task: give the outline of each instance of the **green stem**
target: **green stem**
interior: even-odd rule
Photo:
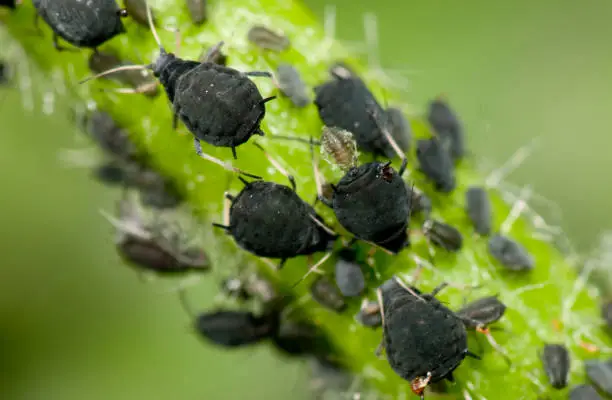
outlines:
[[[507,351],[513,362],[512,368],[479,337],[484,353],[482,361],[467,359],[455,372],[457,384],[449,388],[450,393],[462,393],[465,388],[475,398],[500,399],[535,398],[540,391],[552,398],[566,398],[568,390],[555,391],[548,386],[538,355],[544,342],[563,342],[570,348],[572,357],[571,386],[585,381],[582,361],[592,356],[580,346],[580,341],[592,343],[607,351],[610,341],[600,326],[598,307],[589,284],[582,286],[575,270],[551,244],[534,238],[534,228],[522,218],[512,225],[509,235],[521,242],[535,256],[536,268],[527,274],[509,274],[488,257],[486,239],[473,235],[463,208],[465,190],[469,185],[484,184],[484,178],[464,161],[457,169],[458,187],[451,195],[436,194],[415,167],[414,153],[410,152],[411,178],[434,199],[433,215],[459,228],[464,236],[464,249],[456,255],[437,251],[434,270],[423,271],[418,283],[424,292],[445,281],[458,285],[483,285],[470,297],[499,293],[508,310],[500,323],[506,330],[495,332],[497,340]],[[34,9],[29,1],[5,19],[7,31],[25,50],[28,57],[44,71],[62,77],[73,101],[93,100],[129,130],[137,144],[149,154],[155,167],[175,180],[205,224],[221,221],[222,192],[240,190],[240,183],[218,166],[200,159],[194,152],[191,135],[182,127],[176,132],[171,129],[171,111],[165,95],[152,99],[139,95],[124,95],[97,91],[114,85],[102,80],[79,86],[77,81],[90,75],[86,65],[90,51],[58,52],[53,48],[49,28],[44,26],[44,38],[36,35],[33,28]],[[160,27],[175,20],[182,33],[180,57],[196,60],[206,48],[221,40],[225,40],[230,66],[240,70],[274,70],[278,62],[288,62],[296,66],[311,87],[327,79],[327,66],[348,54],[339,44],[325,37],[318,23],[300,4],[291,0],[228,0],[213,2],[209,22],[198,28],[191,24],[184,2],[166,0],[155,7]],[[359,307],[359,300],[349,301],[349,309],[341,314],[325,310],[306,296],[310,277],[293,294],[305,300],[296,305],[327,333],[343,362],[376,386],[380,392],[397,396],[410,393],[408,384],[392,372],[384,358],[378,360],[374,354],[382,332],[361,327],[353,318]],[[318,136],[322,126],[314,104],[302,109],[293,108],[288,99],[281,98],[267,104],[267,114],[262,126],[267,134]],[[257,137],[258,141],[296,177],[300,197],[314,199],[315,191],[308,147],[301,143]],[[407,278],[415,267],[414,254],[427,260],[429,247],[421,238],[413,236],[413,246],[396,257],[377,254],[376,269],[382,279],[376,279],[373,272],[368,275],[368,298],[375,299],[375,288],[394,273]],[[271,170],[262,153],[249,143],[238,148],[238,161],[232,161],[230,149],[204,145],[204,151],[247,171],[280,183],[287,182],[283,176]],[[124,58],[149,57],[157,48],[150,31],[129,21],[128,33],[112,40],[100,49],[111,48]],[[281,54],[258,50],[245,39],[249,26],[262,22],[287,34],[291,41],[291,48]],[[241,261],[245,257],[268,269],[262,262],[237,250],[229,238],[216,233],[215,240],[222,244],[209,249],[218,269]],[[304,274],[308,267],[306,259],[292,259],[275,276],[286,288]],[[401,101],[393,89],[373,80],[368,80],[375,94],[397,106]],[[511,208],[502,201],[500,194],[492,189],[496,227],[500,228]],[[449,288],[439,296],[453,309],[460,308],[467,291]],[[264,97],[275,94],[276,90],[271,81],[264,78],[254,78]],[[415,117],[411,125],[417,137],[430,137],[425,122]],[[175,41],[172,33],[161,31],[162,41],[171,50]],[[321,208],[320,212],[338,231],[342,231],[328,210]],[[338,172],[322,166],[328,180],[337,181],[340,177]],[[479,352],[475,334],[470,336],[470,349]],[[333,269],[331,260],[322,267],[326,272]],[[562,321],[561,329],[555,329],[554,320]],[[358,72],[368,72],[356,63]]]

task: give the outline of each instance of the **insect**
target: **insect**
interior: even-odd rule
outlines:
[[[381,326],[382,322],[382,315],[381,315],[379,303],[375,301],[370,301],[363,299],[360,309],[356,316],[356,318],[359,322],[365,326],[372,327],[376,327]]]
[[[262,316],[256,316],[252,313],[247,311],[217,310],[212,312],[199,314],[196,319],[195,328],[202,337],[218,345],[226,347],[240,347],[255,344],[271,337],[274,331],[275,324],[274,317],[266,315]]]
[[[330,353],[330,345],[326,339],[322,336],[314,325],[301,321],[295,321],[287,319],[281,319],[280,325],[277,331],[272,335],[272,342],[276,349],[289,356],[314,355],[325,355]]]
[[[564,345],[558,344],[545,344],[542,352],[540,356],[545,372],[552,387],[556,389],[561,389],[566,387],[568,383],[570,368],[570,358],[568,350]]]
[[[172,53],[168,53],[161,44],[156,30],[152,23],[150,7],[147,3],[147,14],[151,30],[160,50],[160,54],[154,63],[146,66],[124,66],[112,69],[81,81],[81,83],[116,72],[132,69],[150,69],[163,86],[173,107],[174,118],[173,123],[176,128],[179,118],[194,136],[194,146],[198,155],[203,158],[236,172],[240,171],[211,156],[203,153],[200,140],[217,147],[230,147],[236,159],[236,147],[246,142],[254,134],[263,135],[260,124],[265,115],[265,103],[275,98],[275,96],[264,99],[249,76],[257,76],[272,77],[271,73],[256,71],[244,73],[231,68],[209,62],[182,60]],[[218,50],[222,47],[223,41],[216,46]],[[211,59],[217,50],[211,51]]]
[[[143,216],[134,202],[124,195],[117,205],[117,218],[104,213],[105,218],[117,228],[117,236],[115,241],[119,255],[128,263],[142,269],[154,271],[161,274],[174,274],[194,271],[201,272],[207,272],[210,268],[209,259],[200,248],[183,246],[184,238],[180,236],[178,232],[174,232],[170,235],[163,235],[161,226],[153,226],[145,221]]]
[[[84,129],[90,138],[94,140],[101,149],[115,158],[128,161],[138,159],[138,150],[135,144],[131,140],[127,131],[121,128],[109,114],[105,112],[96,110],[89,115],[84,121]]]
[[[607,301],[602,304],[601,309],[601,315],[609,329],[612,329],[612,301]]]
[[[423,224],[422,230],[424,235],[435,245],[447,250],[445,251],[456,252],[462,248],[463,241],[463,237],[457,228],[443,222],[432,219],[427,219]]]
[[[295,106],[301,108],[307,106],[312,101],[307,91],[306,84],[305,84],[296,68],[290,64],[282,63],[277,66],[276,73],[276,77],[279,89],[286,97],[288,97]]]
[[[78,0],[61,0],[57,1],[45,0],[33,0],[33,4],[37,11],[36,22],[40,16],[50,27],[53,31],[53,43],[56,49],[60,51],[66,49],[59,45],[58,38],[60,37],[69,43],[77,47],[93,48],[95,52],[97,47],[116,36],[126,31],[121,18],[127,16],[127,10],[119,8],[114,0],[99,0],[95,2],[86,2]]]
[[[481,235],[488,235],[491,233],[492,225],[492,209],[490,200],[488,193],[484,187],[471,186],[466,192],[465,199],[466,211],[477,233]]]
[[[612,397],[612,381],[609,379],[612,374],[612,360],[601,361],[597,360],[586,360],[585,363],[586,374],[596,387],[607,395]]]
[[[456,186],[456,181],[453,163],[449,153],[438,139],[434,138],[417,140],[416,156],[419,162],[419,169],[433,182],[435,189],[441,192],[446,193],[453,191]]]
[[[569,400],[604,400],[598,393],[593,386],[586,384],[576,385],[570,392],[569,395]]]
[[[186,0],[188,9],[193,23],[197,25],[200,25],[206,21],[208,17],[208,9],[207,0]]]
[[[465,152],[464,145],[464,137],[463,128],[461,123],[446,101],[443,97],[438,97],[429,104],[428,120],[440,139],[444,142],[448,144],[449,151],[452,158],[456,160],[463,158]]]
[[[390,158],[395,155],[395,151],[385,139],[381,127],[376,118],[384,115],[384,111],[362,79],[356,76],[343,67],[334,66],[330,71],[332,79],[314,88],[316,96],[314,101],[316,105],[321,119],[326,126],[339,128],[351,132],[354,136],[360,150]]]
[[[409,204],[410,208],[410,214],[411,216],[422,212],[427,219],[431,213],[432,207],[432,202],[430,198],[423,192],[413,186],[410,188],[406,182],[407,189],[410,193],[410,200]]]
[[[125,182],[126,178],[124,170],[121,166],[114,162],[108,162],[106,163],[94,168],[93,173],[94,177],[99,181],[105,184],[110,185],[118,185]]]
[[[352,133],[341,128],[323,126],[322,130],[321,141],[321,152],[323,156],[330,164],[339,166],[342,170],[347,171],[356,166],[358,162],[358,154],[355,140]]]
[[[383,341],[390,367],[401,377],[410,382],[411,390],[424,400],[424,391],[428,385],[445,379],[453,381],[453,372],[460,364],[466,356],[480,358],[469,351],[467,345],[467,333],[463,321],[434,297],[448,284],[444,283],[437,287],[429,294],[422,294],[417,288],[404,286],[395,276],[383,284],[376,292],[382,309]]]
[[[287,259],[301,255],[307,255],[329,250],[338,236],[325,226],[323,220],[308,203],[304,202],[297,194],[295,180],[272,158],[265,152],[261,146],[257,145],[276,168],[288,178],[292,187],[261,180],[249,182],[240,178],[245,186],[236,197],[225,193],[225,202],[224,224],[212,224],[224,230],[233,237],[236,243],[245,250],[260,257],[281,258],[280,269]]]
[[[467,323],[466,327],[474,329],[477,327],[472,322],[477,322],[481,325],[489,325],[500,320],[504,314],[507,306],[499,300],[497,296],[488,296],[476,300],[468,304],[455,313],[460,317],[465,317]]]
[[[148,22],[146,8],[146,0],[123,0],[125,9],[126,9],[128,15],[135,21],[141,25],[148,27]],[[155,24],[155,19],[153,13],[152,18]]]
[[[123,84],[128,85],[137,91],[151,97],[156,97],[159,93],[157,80],[147,71],[142,70],[138,71],[132,70],[128,70],[112,74],[109,78],[114,79]],[[88,65],[91,71],[97,74],[120,66],[131,65],[135,65],[127,61],[123,61],[113,54],[104,52],[93,52],[89,58]]]
[[[310,292],[314,300],[321,305],[336,312],[343,312],[346,308],[346,304],[342,296],[342,294],[334,284],[328,279],[320,275],[313,283],[310,288]]]
[[[21,0],[0,0],[0,6],[9,8],[15,10],[18,4],[21,4]]]
[[[243,277],[231,277],[224,279],[221,283],[221,288],[224,293],[231,297],[246,301],[256,297],[261,301],[268,304],[277,298],[276,290],[270,282],[257,274],[253,273]]]
[[[496,234],[491,236],[488,242],[488,246],[489,254],[506,268],[512,271],[526,271],[534,269],[534,259],[522,245],[516,241],[500,234]]]
[[[218,48],[218,46],[213,46],[209,48],[200,56],[199,60],[201,63],[208,62],[224,66],[228,65],[227,64],[227,55],[222,52],[222,49]]]
[[[265,49],[279,52],[287,49],[290,45],[289,39],[284,35],[279,34],[262,25],[255,25],[249,29],[247,36],[248,40],[259,47]]]
[[[403,113],[399,108],[389,107],[386,111],[386,115],[388,119],[389,129],[391,135],[401,150],[405,153],[409,151],[412,138],[412,134],[409,122],[405,118]]]
[[[355,297],[360,295],[365,289],[365,279],[360,266],[356,261],[356,251],[351,249],[343,249],[338,252],[338,259],[335,265],[335,282],[342,295],[346,297]]]

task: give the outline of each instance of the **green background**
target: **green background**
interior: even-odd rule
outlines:
[[[205,345],[189,332],[188,321],[174,296],[159,293],[162,286],[155,282],[144,285],[133,271],[122,266],[113,250],[112,229],[99,217],[98,208],[110,209],[116,194],[90,180],[84,170],[63,168],[58,161],[57,149],[74,146],[76,132],[65,115],[45,116],[38,105],[34,112],[24,112],[16,92],[3,89],[0,95],[0,181],[3,189],[0,198],[1,267],[0,272],[0,399],[269,399],[305,398],[306,384],[303,365],[276,357],[264,347],[227,353]],[[537,193],[555,201],[564,212],[562,225],[580,250],[588,250],[600,231],[611,225],[609,171],[612,166],[610,130],[607,120],[612,106],[612,56],[608,48],[612,30],[612,2],[603,0],[494,2],[488,1],[336,1],[338,39],[363,41],[362,14],[368,10],[378,14],[381,62],[385,67],[405,71],[411,83],[405,90],[407,100],[422,111],[428,99],[441,92],[446,93],[466,124],[469,146],[476,156],[498,164],[537,134],[542,138],[539,149],[510,178],[515,184],[530,184]],[[216,283],[208,279],[198,288],[211,301]],[[322,18],[325,0],[307,0],[307,4]]]

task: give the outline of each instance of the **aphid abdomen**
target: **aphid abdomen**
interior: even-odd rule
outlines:
[[[177,93],[176,91],[179,86],[179,81],[190,71],[201,65],[198,61],[193,61],[183,60],[172,55],[165,56],[159,58],[166,57],[166,61],[160,68],[156,69],[156,75],[163,86],[171,103],[174,103],[175,97]]]

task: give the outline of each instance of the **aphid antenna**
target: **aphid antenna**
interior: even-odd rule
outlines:
[[[289,181],[294,192],[296,191],[296,183],[294,178],[286,169],[282,167],[280,163],[271,156],[268,153],[259,143],[253,141],[253,145],[260,149],[268,160],[274,167],[277,170],[286,177]]]
[[[271,138],[282,140],[296,141],[308,144],[310,144],[310,140],[308,139],[303,138],[295,136],[279,135],[272,134],[268,136]],[[320,146],[321,142],[313,139],[313,145]]]
[[[327,41],[333,41],[336,35],[336,6],[333,4],[326,4],[324,7],[324,31],[325,37]]]
[[[392,279],[401,287],[409,293],[414,297],[424,302],[426,302],[426,300],[409,287],[406,283],[401,280],[397,275],[393,275]]]
[[[220,166],[229,171],[243,175],[255,179],[262,179],[262,177],[248,173],[225,162],[219,159],[209,155],[203,152],[200,141],[194,136],[194,145],[197,155],[201,158],[216,164]]]
[[[514,203],[507,217],[501,225],[500,230],[501,234],[507,235],[511,229],[513,225],[527,207],[527,202],[532,192],[530,185],[525,185],[521,191],[517,199]]]
[[[399,158],[401,158],[402,162],[401,166],[398,173],[402,177],[406,169],[408,160],[406,156],[397,143],[393,138],[389,132],[386,123],[381,123],[381,115],[375,115],[374,107],[368,107],[369,109],[368,113],[385,137]]]
[[[318,262],[311,267],[309,269],[305,275],[301,277],[298,281],[291,286],[291,289],[295,288],[298,285],[309,275],[314,272],[318,272],[321,273],[321,271],[317,268],[320,266],[324,263],[334,254],[331,250],[330,252],[326,253]]]

